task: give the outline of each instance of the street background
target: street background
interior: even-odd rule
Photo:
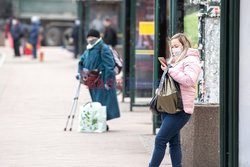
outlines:
[[[182,31],[191,40],[192,46],[200,51],[202,71],[196,86],[195,111],[187,125],[181,131],[182,161],[184,167],[207,167],[248,165],[249,148],[245,147],[249,142],[249,134],[244,131],[248,124],[248,103],[244,101],[249,95],[246,82],[243,73],[248,72],[248,48],[244,45],[248,39],[246,34],[249,29],[248,22],[246,18],[249,4],[237,1],[205,0],[161,0],[157,1],[151,0],[50,0],[0,0],[0,46],[8,46],[0,48],[0,129],[2,133],[0,140],[0,166],[130,166],[147,166],[153,148],[154,138],[151,127],[160,128],[160,116],[155,116],[152,122],[152,115],[146,106],[154,94],[157,85],[152,82],[160,79],[159,57],[170,57],[167,39]],[[75,79],[77,60],[86,48],[86,36],[88,31],[93,28],[97,29],[104,37],[105,27],[104,22],[108,17],[111,21],[111,26],[115,29],[118,41],[116,48],[123,60],[123,66],[122,77],[126,80],[135,80],[135,89],[132,89],[126,81],[122,94],[118,96],[122,117],[109,122],[111,132],[100,134],[83,134],[76,132],[78,123],[76,118],[72,132],[63,132],[77,84]],[[79,105],[90,101],[88,91],[82,86]],[[21,57],[14,58],[13,46],[17,52],[17,46],[20,41],[20,47]],[[168,150],[161,166],[170,166]],[[37,46],[38,53],[36,60],[32,60],[31,55]],[[38,36],[37,43],[32,45],[35,31]],[[45,55],[43,63],[39,62],[43,54]],[[13,39],[16,35],[21,39]],[[120,102],[125,98],[125,103]]]
[[[118,97],[121,111],[121,118],[107,122],[110,128],[110,132],[98,134],[77,132],[78,118],[77,116],[75,120],[72,132],[64,132],[63,129],[70,109],[77,84],[77,80],[75,78],[78,60],[73,59],[71,53],[59,47],[47,47],[41,48],[45,55],[42,63],[37,60],[32,59],[31,56],[25,56],[14,58],[12,49],[8,47],[0,47],[0,54],[0,72],[0,130],[1,134],[0,141],[0,166],[5,167],[35,167],[39,166],[82,167],[88,166],[95,167],[146,167],[150,159],[154,141],[154,135],[152,135],[152,116],[147,107],[134,108],[133,112],[129,112],[129,102],[121,103],[121,97]],[[79,106],[91,100],[87,89],[82,85],[79,102]],[[169,156],[166,156],[161,166],[171,166]],[[78,116],[79,110],[75,115]]]

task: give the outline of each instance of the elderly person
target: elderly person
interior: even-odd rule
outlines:
[[[111,51],[109,48],[103,41],[100,37],[100,33],[96,30],[92,29],[88,31],[87,38],[87,44],[88,42],[87,48],[81,57],[80,60],[78,68],[79,73],[84,68],[89,70],[93,70],[97,69],[102,72],[101,74],[101,78],[96,85],[89,87],[89,91],[93,102],[100,102],[102,105],[107,107],[107,120],[109,120],[120,117],[120,113],[118,103],[116,92],[115,83],[115,75],[114,70],[115,64],[113,56]],[[109,130],[109,128],[107,125],[107,130]]]

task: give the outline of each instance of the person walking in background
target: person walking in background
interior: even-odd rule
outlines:
[[[79,74],[82,69],[94,70],[97,69],[101,72],[101,76],[100,83],[97,83],[96,87],[90,88],[89,89],[90,94],[93,102],[100,102],[102,105],[107,107],[107,120],[109,120],[120,117],[120,113],[119,108],[116,92],[115,81],[115,75],[114,71],[115,65],[114,59],[110,49],[109,48],[103,41],[100,37],[100,33],[96,30],[94,29],[90,29],[87,35],[87,44],[88,42],[87,48],[81,57],[79,62],[78,69]],[[109,130],[109,128],[107,125],[107,130]]]
[[[20,40],[22,36],[22,31],[19,21],[17,19],[13,19],[12,21],[11,28],[11,35],[13,40],[14,50],[15,57],[19,57],[21,56],[20,51]]]
[[[31,19],[31,24],[32,22],[31,29],[29,37],[29,42],[31,43],[32,47],[32,54],[34,59],[38,58],[37,57],[37,46],[39,38],[40,22],[39,18],[35,16],[34,15]]]
[[[167,143],[169,143],[170,147],[170,154],[173,167],[181,167],[182,165],[181,161],[182,157],[180,139],[180,131],[188,121],[194,109],[194,102],[196,93],[195,89],[199,74],[201,70],[198,50],[191,48],[191,43],[184,34],[180,33],[173,36],[170,41],[172,56],[167,64],[162,64],[160,69],[165,70],[168,66],[170,67],[168,73],[175,81],[179,83],[180,87],[183,105],[184,110],[179,112],[175,114],[169,114],[165,112],[161,112],[162,123],[159,131],[155,139],[155,145],[152,157],[148,167],[159,167],[164,157]]]
[[[75,22],[72,33],[71,37],[73,38],[74,50],[74,58],[77,58],[79,53],[79,38],[80,24],[80,20],[75,20]]]
[[[114,49],[117,44],[117,35],[115,30],[112,26],[112,24],[111,19],[107,17],[106,19],[105,17],[104,24],[105,29],[104,32],[103,39],[106,44],[112,46]]]
[[[93,29],[94,29],[100,32],[103,31],[103,25],[101,15],[100,13],[97,13],[95,18],[90,24],[90,28]]]

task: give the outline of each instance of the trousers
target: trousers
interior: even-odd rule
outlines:
[[[181,167],[181,161],[182,157],[180,139],[180,131],[188,121],[190,118],[191,114],[186,113],[182,111],[175,114],[173,114],[161,113],[162,125],[161,123],[160,129],[156,136],[155,140],[155,144],[151,160],[149,164],[149,167],[159,167],[164,157],[166,148],[167,147],[167,143],[169,143],[170,149],[170,155],[173,167]]]

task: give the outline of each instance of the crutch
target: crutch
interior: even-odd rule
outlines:
[[[71,109],[71,110],[67,118],[67,121],[65,126],[64,131],[67,131],[67,128],[70,118],[72,118],[71,121],[71,125],[69,131],[72,131],[73,122],[77,108],[78,101],[80,90],[81,85],[81,81],[79,79],[79,83],[76,91],[75,96],[73,99],[73,103]]]

